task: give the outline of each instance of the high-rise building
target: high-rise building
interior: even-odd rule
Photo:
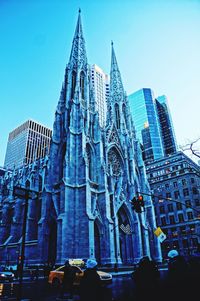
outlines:
[[[50,142],[52,134],[52,130],[32,120],[29,120],[24,123],[12,131],[9,135],[6,152],[4,166],[9,169],[18,168],[24,164],[28,164],[39,158],[43,157],[49,152]]]
[[[143,146],[143,157],[146,162],[161,158],[164,154],[163,150],[162,141],[160,130],[159,122],[154,101],[154,97],[152,89],[147,88],[143,88],[128,96],[131,111],[133,118],[136,131],[136,135],[140,142]]]
[[[109,76],[99,67],[95,64],[91,66],[91,74],[92,84],[94,88],[95,106],[99,114],[99,122],[101,127],[104,127],[105,125],[106,120],[107,102],[109,95]]]
[[[189,256],[195,253],[197,248],[200,243],[200,194],[199,190],[200,180],[200,167],[183,153],[179,151],[167,157],[162,158],[146,165],[147,176],[152,191],[154,195],[154,204],[156,211],[157,224],[167,236],[166,240],[162,244],[162,250],[163,258],[167,259],[167,254],[170,249],[177,249],[182,255]]]
[[[165,95],[161,95],[163,96],[160,96],[155,99],[155,103],[157,111],[159,122],[162,140],[164,152],[165,156],[170,155],[176,152],[177,152],[177,147],[175,135],[173,125],[169,108],[167,99]]]

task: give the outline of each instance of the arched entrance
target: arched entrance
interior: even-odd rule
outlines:
[[[98,226],[96,222],[94,224],[94,237],[95,257],[99,265],[100,263],[101,265],[101,256],[100,241],[100,234]]]
[[[57,224],[55,220],[56,219],[52,219],[50,223],[49,236],[49,240],[48,257],[48,263],[50,263],[54,265],[56,260],[57,244]]]
[[[128,217],[125,210],[122,206],[118,212],[117,217],[118,215],[119,233],[119,237],[120,251],[121,259],[123,264],[129,264],[133,263],[133,244],[131,227],[129,221]]]

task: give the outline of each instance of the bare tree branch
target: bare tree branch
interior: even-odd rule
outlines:
[[[183,152],[186,151],[190,151],[192,154],[193,155],[199,158],[200,158],[200,145],[199,147],[198,142],[200,142],[200,138],[195,139],[197,140],[188,143],[183,146],[180,146],[180,148]]]

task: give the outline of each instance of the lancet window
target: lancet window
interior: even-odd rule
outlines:
[[[116,122],[116,126],[118,130],[120,127],[120,118],[119,105],[117,104],[115,104],[115,110]]]
[[[92,180],[93,180],[94,176],[94,168],[93,164],[92,151],[91,147],[89,145],[88,143],[86,148],[88,163],[89,175],[89,179]]]
[[[84,99],[84,84],[85,78],[84,73],[85,72],[81,71],[80,76],[80,86],[81,98]]]
[[[75,97],[74,96],[76,83],[76,72],[74,71],[73,70],[72,75],[71,90],[71,98]]]
[[[126,107],[124,103],[122,108],[124,120],[126,127],[127,125],[127,121],[126,108]]]
[[[119,154],[116,150],[116,149],[113,148],[109,151],[108,156],[108,161],[109,169],[115,177],[116,176],[120,176],[121,172],[122,172],[121,159]]]

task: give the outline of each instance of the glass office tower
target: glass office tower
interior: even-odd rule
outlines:
[[[154,98],[152,90],[148,88],[143,88],[128,96],[131,111],[136,130],[136,135],[139,140],[143,146],[143,157],[146,163],[147,162],[163,157],[164,155],[160,130],[159,122],[154,101]]]
[[[157,112],[158,117],[160,126],[162,140],[165,156],[173,154],[177,152],[177,145],[174,130],[170,112],[169,110],[168,103],[167,99],[165,95],[163,95],[156,98],[155,101]]]

